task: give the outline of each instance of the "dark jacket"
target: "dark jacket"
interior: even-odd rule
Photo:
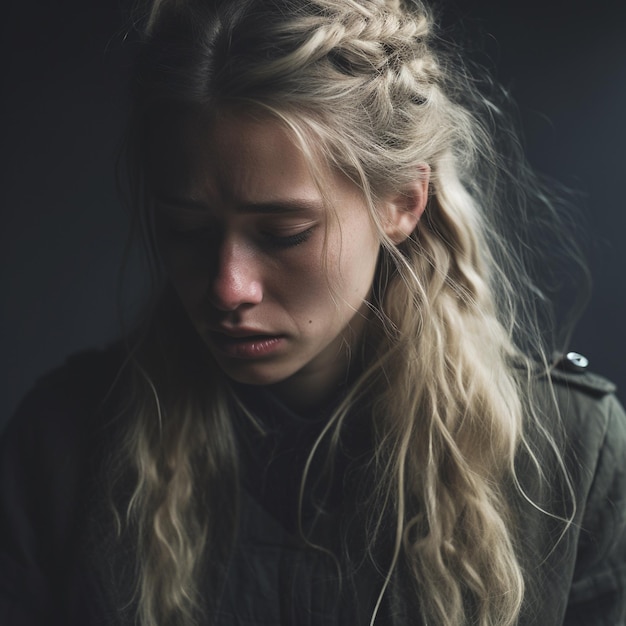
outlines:
[[[0,450],[0,624],[8,626],[111,626],[132,621],[132,604],[121,612],[110,589],[133,585],[132,558],[114,541],[102,467],[108,448],[116,443],[107,424],[112,420],[100,410],[120,364],[119,355],[111,352],[82,354],[37,384],[3,434]],[[525,626],[622,626],[626,624],[626,415],[613,394],[614,385],[590,373],[556,368],[552,375],[565,426],[566,461],[576,489],[577,509],[575,519],[564,537],[554,546],[562,525],[530,507],[525,510],[522,530],[526,573],[532,590],[519,623]],[[269,452],[244,433],[240,439],[245,461],[240,517],[224,583],[218,587],[207,584],[206,595],[216,598],[215,623],[219,626],[358,626],[367,624],[383,578],[367,560],[354,567],[340,593],[333,560],[300,544],[291,512],[304,452],[320,427],[269,403],[254,409],[275,414],[276,437]],[[394,580],[383,602],[379,624],[401,626],[421,623],[400,580]],[[532,499],[541,501],[541,495],[531,483],[524,485]],[[545,508],[557,510],[550,501]]]

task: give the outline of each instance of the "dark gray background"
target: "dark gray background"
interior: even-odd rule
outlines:
[[[62,362],[66,355],[84,348],[103,345],[118,334],[117,278],[128,220],[116,193],[114,168],[127,106],[126,91],[131,55],[123,40],[123,7],[115,1],[58,1],[12,3],[4,12],[1,29],[3,70],[0,205],[2,209],[0,284],[2,296],[0,370],[0,425],[39,375]],[[467,34],[483,32],[480,44],[501,82],[508,86],[519,104],[529,158],[536,168],[579,191],[590,245],[589,258],[595,281],[593,299],[576,332],[571,346],[589,357],[595,370],[623,385],[626,380],[624,349],[626,310],[626,252],[623,244],[626,222],[624,186],[626,175],[626,21],[622,2],[553,3],[534,0],[448,0],[444,3],[446,23],[461,25]],[[141,284],[136,264],[132,264],[129,285]]]

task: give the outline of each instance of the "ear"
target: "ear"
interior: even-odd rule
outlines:
[[[430,169],[428,165],[424,164],[419,167],[419,174],[413,182],[387,197],[383,202],[382,208],[383,214],[384,230],[388,237],[397,245],[406,240],[414,231],[425,209],[428,197]]]

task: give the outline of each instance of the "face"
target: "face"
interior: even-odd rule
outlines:
[[[163,137],[154,149],[158,155],[154,164],[157,226],[161,251],[169,276],[195,329],[223,371],[235,381],[257,385],[273,385],[303,399],[321,398],[347,375],[349,353],[362,333],[367,314],[365,302],[370,293],[380,247],[379,240],[362,197],[355,186],[339,174],[328,174],[324,181],[325,192],[333,205],[329,211],[309,170],[306,159],[283,128],[275,121],[233,115],[210,123],[182,118],[169,138]]]

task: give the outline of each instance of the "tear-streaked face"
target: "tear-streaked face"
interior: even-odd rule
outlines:
[[[155,160],[156,217],[163,258],[171,280],[195,328],[224,372],[236,381],[258,385],[280,385],[306,397],[325,394],[346,376],[349,350],[360,337],[379,252],[379,239],[360,191],[341,174],[328,175],[325,191],[333,206],[329,212],[309,170],[306,159],[284,129],[276,121],[240,116],[223,116],[209,126],[191,118],[180,126],[177,138],[164,141]]]

